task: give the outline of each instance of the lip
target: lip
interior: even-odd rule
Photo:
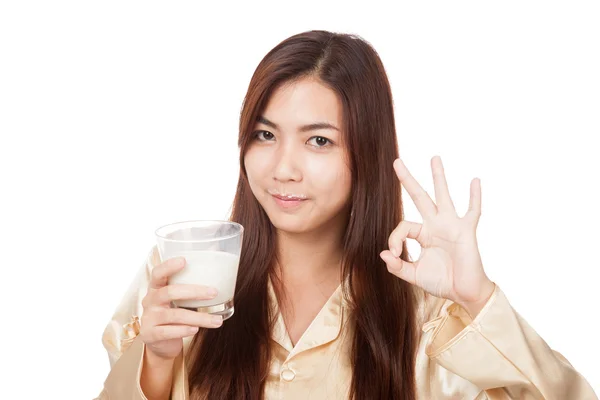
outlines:
[[[282,208],[286,209],[290,209],[299,207],[302,203],[306,201],[306,199],[289,199],[280,197],[276,195],[272,195],[273,198],[276,204]]]

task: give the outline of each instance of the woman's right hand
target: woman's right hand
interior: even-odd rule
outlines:
[[[216,328],[222,326],[222,317],[218,315],[213,315],[180,308],[171,308],[171,301],[194,299],[199,300],[208,300],[216,297],[216,289],[205,286],[186,284],[176,284],[168,285],[168,278],[185,267],[185,257],[174,257],[155,267],[152,271],[148,292],[142,301],[143,310],[139,335],[145,344],[150,356],[166,360],[174,360],[183,349],[183,337],[191,336],[198,332],[199,327],[210,328]]]

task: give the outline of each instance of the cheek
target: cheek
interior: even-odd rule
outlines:
[[[312,165],[316,168],[311,168],[311,186],[317,191],[321,201],[328,203],[335,207],[346,201],[349,196],[351,188],[351,177],[350,172],[346,165],[339,163],[329,163],[320,166]]]
[[[339,193],[340,202],[341,200],[345,203],[350,196],[351,192],[351,175],[349,170],[345,169],[338,172],[336,179],[336,189]]]
[[[249,186],[251,191],[258,200],[257,184],[256,184],[258,177],[257,168],[255,155],[249,152],[247,152],[244,158],[244,164],[248,181]]]
[[[256,182],[260,180],[266,168],[265,157],[261,157],[258,151],[249,149],[246,153],[244,159],[244,163],[248,177],[251,186]]]

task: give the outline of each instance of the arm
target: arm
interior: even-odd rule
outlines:
[[[170,389],[172,400],[188,400],[187,389],[183,354],[170,365],[158,363],[150,357],[146,357],[145,345],[138,336],[140,327],[139,320],[143,311],[141,303],[147,292],[152,268],[160,262],[155,246],[134,279],[106,327],[102,337],[102,342],[108,354],[111,369],[104,383],[104,389],[98,398],[102,400],[109,399],[120,399],[151,400],[155,397],[146,397],[146,392],[151,396],[161,395],[167,385]],[[162,378],[162,382],[154,378],[158,376]],[[165,370],[172,373],[164,374]]]
[[[140,386],[144,394],[150,399],[159,399],[169,400],[173,379],[173,371],[175,364],[175,360],[165,360],[155,356],[149,351],[144,351],[142,370],[140,380]]]
[[[433,331],[426,347],[426,352],[429,358],[448,370],[472,383],[491,396],[497,393],[499,398],[524,399],[550,399],[591,400],[597,398],[589,384],[561,354],[551,349],[546,343],[511,306],[501,289],[497,285],[492,295],[473,320],[466,311],[455,303],[449,302],[449,307],[443,307],[441,315],[424,325],[423,331]]]
[[[389,249],[379,253],[390,273],[440,299],[448,299],[452,304],[443,310],[443,315],[424,325],[424,330],[429,331],[425,349],[427,356],[445,371],[471,384],[472,389],[486,391],[476,398],[535,398],[580,400],[597,399],[590,386],[562,355],[552,350],[522,318],[511,307],[501,290],[495,285],[489,298],[490,281],[485,272],[478,245],[476,232],[481,214],[481,181],[478,177],[471,180],[468,210],[462,217],[458,215],[450,194],[441,157],[435,156],[431,160],[436,202],[434,202],[422,186],[417,182],[401,159],[395,159],[393,167],[399,180],[414,202],[423,219],[422,224],[402,219],[390,235],[388,242]],[[416,240],[422,246],[418,261],[412,262],[405,246],[408,238]],[[444,391],[458,389],[457,385],[450,384],[442,379],[437,380],[429,373],[429,387],[439,385]],[[467,310],[475,317],[470,317]]]

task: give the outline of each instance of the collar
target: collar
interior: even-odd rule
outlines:
[[[345,305],[342,292],[342,287],[341,283],[330,297],[298,341],[295,346],[293,346],[286,327],[279,307],[277,298],[270,277],[268,280],[268,290],[269,302],[272,308],[275,318],[275,322],[272,335],[272,339],[282,347],[289,352],[288,359],[299,353],[330,342],[336,339],[340,335],[343,320]]]

